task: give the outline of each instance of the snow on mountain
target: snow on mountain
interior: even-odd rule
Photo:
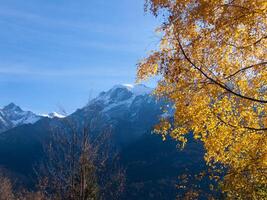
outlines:
[[[145,95],[150,94],[152,93],[153,89],[146,86],[142,84],[135,84],[137,85],[129,84],[123,84],[121,85],[116,86],[119,87],[124,87],[126,88],[135,95],[137,96],[141,95]]]
[[[30,111],[24,111],[18,106],[13,103],[10,103],[10,104],[6,106],[2,109],[0,109],[0,133],[15,127],[25,124],[32,124],[36,122],[41,119],[41,116],[37,115]]]
[[[103,112],[109,111],[111,109],[115,107],[122,106],[130,107],[137,97],[144,97],[152,95],[153,89],[141,84],[134,85],[128,84],[118,84],[120,85],[116,85],[112,88],[106,92],[104,92],[100,93],[100,95],[91,101],[90,101],[88,105],[92,104],[99,103],[104,107],[102,111]]]
[[[67,116],[57,113],[58,112],[53,112],[48,114],[44,114],[41,116],[45,117],[52,118],[64,118]]]

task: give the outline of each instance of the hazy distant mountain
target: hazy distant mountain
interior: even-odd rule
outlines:
[[[41,119],[46,117],[49,118],[64,118],[65,116],[56,112],[51,112],[53,113],[39,115],[34,113],[30,111],[25,111],[20,108],[20,107],[13,103],[10,103],[2,109],[0,109],[0,133],[4,132],[16,127],[26,124],[33,124],[40,120]]]
[[[24,111],[18,106],[13,103],[10,103],[10,104],[6,106],[2,109],[0,109],[0,133],[15,127],[25,124],[32,124],[36,122],[41,119],[41,116],[37,115],[30,111]]]

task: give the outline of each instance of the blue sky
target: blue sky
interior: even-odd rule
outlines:
[[[100,92],[108,89],[115,84],[126,83],[131,83],[135,82],[136,63],[158,45],[159,37],[154,31],[158,24],[156,19],[149,14],[144,14],[144,0],[29,0],[25,1],[19,0],[0,0],[0,95],[0,107],[12,102],[19,105],[24,109],[40,113],[45,113],[58,110],[58,107],[64,107],[68,112],[72,112],[77,108],[84,106],[88,100]]]

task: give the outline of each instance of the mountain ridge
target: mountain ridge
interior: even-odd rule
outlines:
[[[2,133],[16,127],[27,124],[33,124],[44,118],[63,118],[67,116],[60,114],[56,112],[52,112],[47,114],[37,114],[31,111],[26,111],[24,110],[19,106],[12,102],[7,105],[2,108],[2,110],[0,107],[0,133]]]
[[[20,108],[20,107],[13,103],[10,103],[2,108],[1,110],[0,108],[0,133],[24,124],[32,124],[36,122],[41,119],[41,116],[38,115],[30,111],[25,111]]]

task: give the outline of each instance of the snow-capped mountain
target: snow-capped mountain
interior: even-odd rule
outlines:
[[[119,131],[115,131],[113,139],[114,139],[116,144],[124,145],[131,141],[134,141],[147,131],[151,129],[158,121],[163,113],[162,108],[166,107],[167,103],[165,100],[156,98],[152,93],[154,90],[144,85],[128,85],[116,85],[109,90],[101,93],[95,98],[90,101],[86,106],[78,110],[68,117],[77,124],[80,124],[80,126],[89,125],[92,132],[98,132],[99,130],[110,129],[109,127],[121,130]]]
[[[102,106],[103,108],[102,112],[106,112],[115,108],[118,107],[124,106],[126,108],[130,108],[133,103],[138,103],[134,101],[138,99],[139,99],[139,103],[141,103],[140,99],[144,100],[147,99],[151,101],[153,97],[151,96],[153,89],[141,84],[135,85],[126,84],[122,84],[120,85],[116,85],[112,88],[106,92],[104,92],[100,93],[100,95],[91,101],[89,102],[87,106],[90,107],[91,105],[98,104]]]
[[[42,118],[41,116],[37,115],[30,111],[24,111],[18,106],[13,103],[10,103],[10,104],[6,106],[2,109],[0,109],[0,133],[15,127],[25,124],[32,124],[36,122]]]

